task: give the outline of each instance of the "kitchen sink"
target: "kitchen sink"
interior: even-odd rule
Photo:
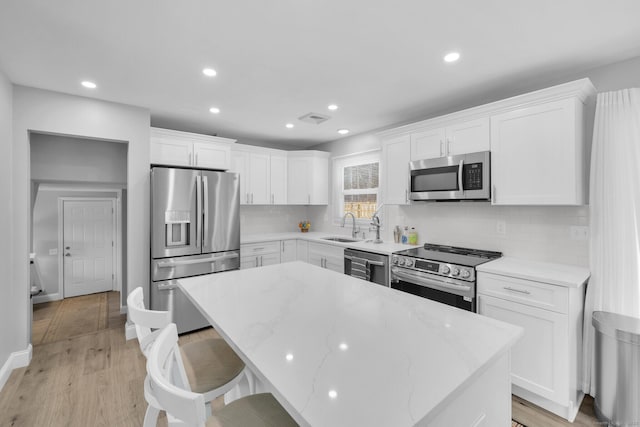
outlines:
[[[320,239],[325,240],[326,240],[338,242],[345,242],[343,243],[350,242],[358,242],[359,240],[351,238],[345,237],[325,237]]]

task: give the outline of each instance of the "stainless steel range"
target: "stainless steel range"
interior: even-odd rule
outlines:
[[[431,244],[426,244],[422,247],[415,248],[393,254],[391,262],[391,287],[403,291],[449,305],[470,311],[476,312],[476,274],[475,267],[479,265],[502,256],[501,252],[487,251]]]

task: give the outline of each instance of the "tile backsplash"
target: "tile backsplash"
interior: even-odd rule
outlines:
[[[255,205],[244,205],[240,207],[241,233],[246,235],[263,233],[282,232],[290,232],[299,231],[298,223],[303,220],[308,220],[308,208],[304,206]],[[312,231],[314,225],[312,221]]]
[[[580,234],[580,230],[588,233],[588,206],[575,207],[561,206],[493,206],[488,203],[418,203],[407,206],[383,206],[383,240],[393,241],[393,226],[404,225],[416,227],[420,245],[425,242],[499,251],[507,256],[588,267],[588,235]],[[346,229],[333,225],[327,218],[328,207],[320,208],[309,208],[311,222],[315,224],[315,230],[344,234]]]

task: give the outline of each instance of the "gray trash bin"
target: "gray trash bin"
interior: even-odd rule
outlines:
[[[595,339],[596,392],[594,409],[597,417],[602,421],[606,421],[612,426],[640,426],[640,319],[602,311],[593,312],[592,323],[596,330]]]

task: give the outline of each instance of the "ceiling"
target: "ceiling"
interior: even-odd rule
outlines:
[[[134,0],[1,0],[0,5],[0,67],[13,83],[150,108],[153,125],[273,144],[305,147],[342,138],[336,130],[347,127],[352,135],[419,118],[455,105],[463,105],[497,90],[521,87],[524,80],[565,75],[640,55],[639,0],[481,0],[434,1],[420,0],[392,1],[372,0]],[[331,119],[319,125],[304,123],[297,118],[309,112],[331,115]],[[442,61],[445,52],[460,51],[462,59],[450,65]],[[93,80],[99,86],[91,91],[80,86],[82,80]],[[218,75],[212,78],[202,75],[203,67],[213,67]],[[213,105],[222,111],[215,116],[208,111]],[[334,112],[326,108],[333,102],[340,107]],[[285,123],[293,123],[295,127],[287,130]]]

